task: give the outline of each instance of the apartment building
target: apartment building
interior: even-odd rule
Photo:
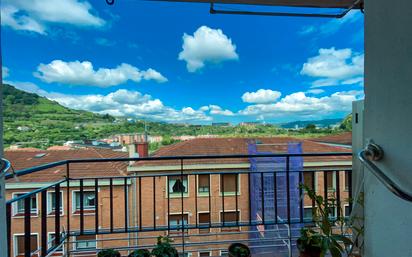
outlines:
[[[259,223],[259,218],[255,213],[251,213],[252,192],[251,183],[251,159],[242,157],[237,157],[222,159],[218,158],[198,159],[172,159],[137,162],[128,167],[129,174],[142,176],[138,181],[142,195],[137,197],[140,208],[145,211],[138,212],[138,222],[148,227],[165,227],[164,236],[169,230],[178,244],[185,243],[187,255],[195,256],[225,256],[227,247],[232,241],[252,242],[251,235],[265,230],[266,226],[248,226],[252,223]],[[298,140],[294,138],[282,138],[261,138],[252,140],[245,138],[199,138],[178,143],[161,149],[154,153],[152,157],[190,156],[247,155],[249,143],[253,142],[262,153],[285,153],[289,143],[296,143],[302,146],[302,153],[347,153],[348,149],[342,147],[327,145],[307,140]],[[349,215],[349,192],[351,161],[351,157],[345,156],[304,157],[303,164],[302,181],[320,194],[330,198],[338,198],[339,204],[332,207],[332,215],[344,214]],[[306,195],[301,203],[295,201],[294,204],[301,205],[301,218],[305,220],[312,220],[313,203]],[[139,240],[134,241],[135,245],[148,245],[159,232],[140,232]],[[274,189],[272,184],[272,199],[274,191],[281,193],[285,191],[279,180]],[[263,210],[263,215],[270,216],[268,210]],[[268,178],[262,178],[262,184],[267,182]],[[186,227],[185,233],[181,231]],[[276,221],[281,220],[276,216]]]
[[[246,242],[251,245],[259,239],[269,239],[268,231],[283,231],[285,227],[281,220],[287,218],[279,212],[275,219],[268,199],[280,209],[286,196],[273,198],[275,191],[279,196],[286,191],[280,169],[273,171],[278,179],[277,185],[266,185],[271,178],[260,176],[259,170],[251,173],[253,160],[244,156],[250,154],[248,148],[253,143],[260,153],[287,153],[288,144],[299,144],[303,153],[320,153],[324,152],[347,153],[345,148],[291,138],[262,138],[253,140],[244,138],[200,138],[182,142],[162,148],[150,156],[159,159],[130,162],[87,162],[70,164],[68,175],[65,165],[39,171],[9,180],[6,185],[6,197],[10,199],[54,183],[69,175],[70,190],[65,181],[59,185],[60,199],[56,198],[56,186],[41,194],[33,194],[30,201],[30,210],[32,238],[31,245],[32,252],[37,253],[41,247],[42,213],[47,214],[47,243],[52,246],[56,229],[56,210],[60,209],[59,224],[62,238],[66,233],[81,231],[80,235],[73,236],[53,255],[61,255],[63,250],[69,250],[73,256],[95,255],[98,248],[118,248],[124,254],[137,247],[152,248],[158,235],[170,235],[181,252],[184,244],[185,256],[225,256],[228,244],[235,241]],[[327,197],[341,197],[340,205],[333,207],[333,215],[349,213],[349,203],[343,199],[349,198],[349,174],[346,170],[351,168],[351,159],[347,156],[304,156],[300,180]],[[129,153],[96,148],[48,151],[35,149],[6,151],[6,156],[11,162],[15,170],[22,170],[31,167],[68,159],[89,159],[135,157],[148,157],[148,144],[136,143],[129,146]],[[24,248],[24,200],[12,203],[11,214],[11,256],[22,256]],[[306,195],[301,203],[291,198],[291,207],[300,205],[301,220],[311,220],[313,204]],[[168,158],[174,156],[197,156],[244,155],[227,158],[188,159]],[[257,185],[252,181],[253,176],[267,186],[254,195]],[[281,224],[272,226],[258,225],[265,217]],[[290,183],[289,192],[296,192],[298,184]],[[255,210],[256,202],[267,210]],[[268,163],[277,161],[269,158]],[[108,235],[104,232],[116,232]],[[56,207],[59,201],[60,208]]]
[[[55,237],[56,225],[56,211],[60,209],[60,225],[61,237],[68,232],[68,222],[75,228],[83,221],[85,231],[94,229],[97,204],[100,228],[108,227],[110,222],[109,216],[110,210],[109,196],[110,192],[110,183],[112,183],[112,190],[114,205],[118,208],[114,208],[115,215],[114,226],[118,225],[125,215],[123,211],[124,205],[124,196],[125,180],[119,178],[99,182],[96,196],[95,181],[85,179],[89,177],[116,177],[126,174],[127,163],[92,163],[90,164],[71,164],[69,172],[69,176],[73,178],[86,178],[82,180],[75,180],[70,183],[70,190],[67,190],[67,184],[63,182],[60,186],[59,201],[54,187],[41,194],[33,194],[30,199],[31,247],[34,256],[41,256],[38,252],[41,246],[40,232],[42,227],[41,218],[43,214],[47,215],[47,238],[48,246],[52,245]],[[86,148],[73,150],[51,150],[28,149],[10,150],[5,152],[5,156],[11,163],[14,170],[23,170],[27,168],[68,159],[111,158],[127,157],[127,153],[104,149]],[[65,166],[59,166],[8,180],[6,184],[6,198],[9,199],[18,197],[61,180],[68,174]],[[54,255],[60,256],[64,248],[69,247],[73,250],[94,256],[97,248],[120,246],[128,246],[127,241],[98,241],[108,237],[104,235],[83,235],[74,237],[71,241],[57,250]],[[24,206],[25,202],[21,200],[11,204],[11,235],[10,242],[11,256],[19,257],[24,255]],[[81,204],[83,205],[84,218],[81,222]],[[80,190],[83,190],[83,200],[80,199]],[[130,188],[130,181],[126,181],[126,187]],[[120,235],[112,235],[110,238],[124,236]]]

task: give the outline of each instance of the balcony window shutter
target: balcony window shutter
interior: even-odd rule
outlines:
[[[236,186],[236,181],[237,175],[235,174],[222,174],[221,177],[221,179],[223,179],[221,182],[221,189],[222,193],[224,189],[224,192],[235,192],[237,191]],[[224,185],[222,187],[222,182],[223,180]]]

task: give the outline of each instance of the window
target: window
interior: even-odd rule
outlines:
[[[349,187],[350,183],[349,178],[349,172],[347,171],[344,172],[345,180],[345,190],[348,191],[349,191]]]
[[[227,257],[228,255],[228,251],[226,250],[221,250],[220,252],[220,256],[224,256]]]
[[[210,224],[210,213],[200,213],[198,214],[199,220],[199,226],[205,227],[204,226],[209,226]],[[208,227],[206,228],[201,228],[199,229],[199,233],[209,233],[210,229]]]
[[[211,256],[210,252],[199,252],[199,257],[206,257]]]
[[[55,237],[55,233],[49,233],[48,238],[48,249],[50,249],[54,246],[55,242],[54,243]],[[56,251],[62,252],[60,251],[62,251],[62,247],[64,246],[60,246]]]
[[[177,176],[170,176],[168,177],[168,181],[169,193],[172,194],[176,194],[187,193],[188,191],[188,180],[187,175],[179,176],[181,175]]]
[[[344,215],[345,217],[349,217],[350,215],[350,209],[349,205],[345,205],[344,208]]]
[[[303,218],[306,220],[312,220],[313,216],[313,208],[311,207],[304,207],[303,214]]]
[[[236,225],[236,221],[237,222],[240,215],[239,216],[239,211],[224,211],[226,212],[221,212],[221,220],[222,226],[223,224],[226,226],[231,226]],[[239,227],[223,227],[222,230],[223,231],[238,231],[239,229]]]
[[[94,235],[81,235],[83,236],[78,236],[76,237],[75,246],[76,249],[89,250],[97,249],[96,248],[96,236]]]
[[[14,239],[14,249],[15,253],[14,255],[19,257],[25,255],[25,245],[24,235],[16,235]],[[30,237],[30,246],[31,252],[32,254],[38,251],[38,237],[36,234],[32,234]]]
[[[198,175],[198,193],[208,193],[210,189],[209,187],[210,181],[210,175]]]
[[[328,206],[329,212],[329,218],[336,218],[336,207],[334,206],[330,206],[329,208]]]
[[[329,191],[333,191],[335,189],[334,182],[335,173],[333,172],[327,172],[325,173],[326,177],[327,189]]]
[[[173,214],[169,215],[169,220],[171,229],[176,229],[174,230],[180,231],[182,227],[182,225],[186,226],[188,223],[188,214],[183,214],[183,221],[182,218],[182,214]],[[187,233],[187,230],[185,230],[185,233]]]
[[[304,172],[303,175],[303,183],[311,189],[313,190],[314,188],[313,189],[313,184],[315,177],[316,174],[313,172]]]
[[[234,193],[239,190],[239,183],[236,181],[238,178],[237,174],[221,174],[220,179],[220,190],[221,192],[230,193]],[[237,187],[236,189],[236,185],[237,183]]]
[[[56,193],[54,192],[48,192],[48,201],[47,205],[48,210],[48,214],[54,214],[54,213],[56,210]],[[63,212],[63,195],[61,191],[60,193],[60,213],[62,216]]]
[[[22,199],[14,203],[14,215],[23,215],[24,213],[25,199]],[[37,199],[36,195],[32,195],[31,197],[30,195],[30,210],[31,214],[37,214]],[[27,193],[18,193],[14,194],[13,198],[19,197],[26,194]]]
[[[94,210],[95,208],[95,192],[93,191],[84,191],[83,194],[83,200],[84,210]],[[80,210],[80,192],[75,192],[75,210],[78,211]]]

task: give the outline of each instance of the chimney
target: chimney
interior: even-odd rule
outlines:
[[[136,146],[136,150],[139,155],[140,158],[148,157],[149,156],[148,151],[149,150],[148,143],[146,142],[142,142],[138,143],[135,143]]]
[[[129,153],[129,157],[134,158],[138,157],[141,158],[148,157],[148,143],[146,142],[136,142],[134,143],[129,145],[128,147]]]

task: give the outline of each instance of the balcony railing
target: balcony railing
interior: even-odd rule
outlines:
[[[278,154],[162,157],[103,159],[86,159],[66,160],[18,171],[5,177],[10,181],[15,176],[21,176],[57,167],[65,167],[65,177],[58,181],[12,198],[6,203],[8,244],[8,256],[53,256],[57,255],[72,256],[87,256],[105,248],[119,249],[124,256],[133,249],[152,248],[158,235],[169,235],[182,256],[196,256],[201,252],[222,256],[231,242],[242,242],[249,245],[252,251],[261,251],[263,257],[265,251],[279,251],[279,255],[273,253],[269,256],[296,256],[295,241],[301,227],[314,225],[310,210],[316,206],[297,185],[303,182],[325,197],[335,199],[331,219],[348,216],[351,210],[351,165],[342,165],[342,160],[351,161],[351,153],[317,153],[313,154]],[[153,168],[143,171],[135,171],[131,176],[114,176],[71,177],[71,172],[79,167],[98,163],[125,163],[135,166]],[[266,164],[256,169],[236,164],[261,160]],[[224,159],[230,163],[224,169],[212,164],[220,164]],[[301,166],[292,165],[299,157],[302,164],[313,163]],[[336,166],[331,160],[341,160]],[[153,169],[154,165],[165,169]]]

